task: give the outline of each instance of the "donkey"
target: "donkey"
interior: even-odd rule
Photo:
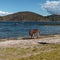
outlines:
[[[34,38],[34,35],[36,35],[38,39],[40,32],[38,29],[32,29],[30,30],[29,31],[29,36],[30,34],[31,38]]]

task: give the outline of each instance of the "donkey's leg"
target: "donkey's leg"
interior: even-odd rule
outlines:
[[[35,36],[35,34],[33,34],[33,39]]]
[[[31,35],[31,38],[33,38],[33,35]]]
[[[40,35],[40,34],[38,31],[37,36],[38,39]]]

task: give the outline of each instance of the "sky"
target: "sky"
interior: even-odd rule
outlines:
[[[0,0],[0,16],[5,15],[12,14],[17,12],[28,11],[34,12],[39,14],[45,16],[52,14],[60,15],[60,0]]]

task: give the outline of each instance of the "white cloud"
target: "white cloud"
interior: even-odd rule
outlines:
[[[60,1],[47,1],[42,5],[43,9],[46,9],[49,13],[53,14],[60,15]]]
[[[12,13],[1,11],[0,12],[0,16],[9,15],[7,14],[12,14]]]

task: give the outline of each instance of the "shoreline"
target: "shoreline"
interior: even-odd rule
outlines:
[[[27,38],[23,39],[24,38],[20,39],[22,38],[12,39],[7,40],[9,39],[0,39],[1,40],[0,43],[0,48],[4,48],[9,47],[7,48],[12,47],[18,47],[22,48],[23,46],[23,48],[30,47],[35,45],[44,44],[60,44],[60,35],[51,35],[47,36],[41,36],[38,38],[31,39]]]
[[[0,38],[0,42],[2,40],[23,40],[28,39],[26,40],[31,39],[38,39],[51,37],[60,36],[60,34],[42,34],[38,37],[40,38],[33,37],[35,38],[30,38],[30,36],[20,37],[14,37],[10,38],[12,37],[8,38]]]

